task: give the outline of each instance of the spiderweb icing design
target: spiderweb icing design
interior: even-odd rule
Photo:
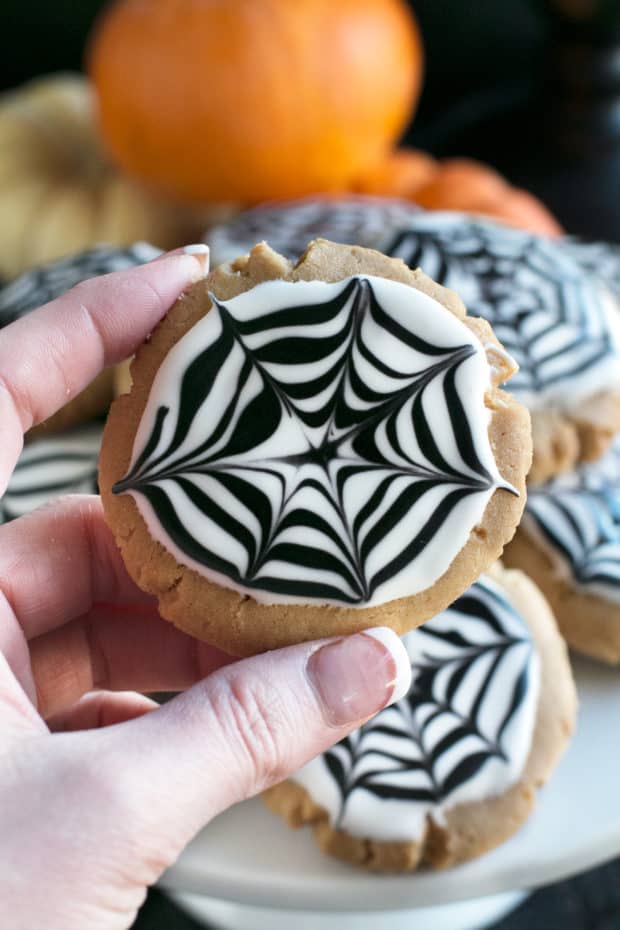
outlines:
[[[102,428],[99,424],[93,424],[51,437],[37,440],[26,445],[18,461],[5,493],[0,499],[0,522],[17,518],[61,495],[72,493],[97,493],[97,470]]]
[[[491,323],[498,338],[518,363],[520,370],[511,381],[509,389],[533,410],[553,404],[562,409],[573,406],[579,399],[620,386],[620,319],[617,302],[610,292],[581,266],[562,243],[490,222],[467,219],[460,213],[421,213],[395,234],[385,250],[390,255],[401,258],[412,268],[419,267],[434,279],[457,292],[472,315],[480,315]]]
[[[0,290],[0,327],[6,325],[49,301],[58,297],[81,281],[107,273],[128,269],[148,261],[160,254],[160,250],[146,243],[137,243],[131,246],[123,248],[101,245],[54,262],[36,268],[23,274]]]
[[[312,239],[325,238],[334,242],[357,245],[381,250],[391,232],[408,222],[418,211],[417,206],[393,199],[358,196],[343,198],[305,198],[285,203],[257,207],[243,212],[227,223],[210,229],[206,239],[209,243],[213,265],[234,259],[250,250],[256,243],[264,240],[275,250],[289,258],[296,260],[301,256]]]
[[[450,608],[402,638],[411,659],[413,678],[409,696],[388,708],[295,774],[292,779],[306,788],[315,802],[327,810],[333,825],[353,835],[383,840],[411,840],[421,835],[427,816],[441,822],[444,812],[458,803],[474,802],[503,793],[519,779],[530,751],[539,690],[539,661],[527,626],[503,589],[490,578],[482,576]]]
[[[533,486],[528,493],[528,500],[523,522],[523,530],[534,538],[550,556],[557,571],[578,589],[620,604],[620,440],[617,438],[605,456],[597,462],[582,467],[572,474],[559,477],[545,484]]]
[[[434,583],[464,545],[496,487],[508,487],[498,474],[490,446],[484,395],[489,386],[489,367],[482,347],[465,325],[432,299],[403,284],[373,277],[353,277],[341,283],[269,281],[230,301],[220,302],[172,348],[156,377],[137,436],[129,472],[114,488],[115,493],[132,493],[152,534],[180,560],[221,584],[251,593],[256,599],[337,603],[364,606],[411,594]]]

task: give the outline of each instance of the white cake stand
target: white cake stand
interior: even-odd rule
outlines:
[[[400,930],[477,930],[501,918],[523,900],[528,890],[589,868],[620,853],[620,672],[578,658],[574,665],[581,703],[576,736],[548,787],[541,791],[537,809],[523,829],[512,839],[493,852],[470,863],[442,872],[424,872],[402,876],[378,876],[357,870],[319,853],[309,830],[291,831],[258,800],[246,801],[217,818],[190,845],[162,879],[161,886],[193,916],[223,930]]]

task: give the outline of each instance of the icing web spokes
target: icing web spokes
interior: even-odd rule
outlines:
[[[422,214],[394,236],[386,251],[405,260],[413,268],[420,267],[433,278],[458,293],[471,313],[489,319],[499,340],[518,363],[519,370],[511,381],[511,391],[536,393],[557,388],[565,381],[593,370],[601,362],[611,360],[619,350],[608,321],[600,288],[566,248],[547,239],[516,230],[447,214],[431,216]]]
[[[340,805],[335,821],[341,827],[347,815],[347,804],[355,796],[365,792],[379,799],[417,802],[431,806],[440,805],[479,775],[490,761],[508,767],[512,761],[509,728],[515,725],[530,684],[532,644],[526,627],[499,589],[487,579],[481,579],[449,609],[404,638],[412,662],[413,684],[407,697],[381,713],[322,755],[322,761],[338,786]]]
[[[151,431],[127,476],[115,486],[114,492],[137,491],[149,501],[169,537],[188,556],[242,585],[288,596],[313,597],[356,603],[368,602],[378,587],[404,569],[452,517],[464,498],[492,490],[495,481],[480,457],[461,394],[459,371],[477,353],[473,344],[443,346],[430,343],[411,331],[381,306],[368,279],[351,278],[334,299],[304,307],[279,307],[256,318],[234,317],[229,307],[214,300],[220,323],[211,340],[184,369],[177,403],[157,408]],[[226,546],[213,546],[184,527],[175,504],[179,496],[244,551],[236,560],[226,557]],[[392,353],[377,354],[372,348],[379,332]],[[221,388],[221,373],[226,365],[231,387]],[[219,406],[211,400],[219,390]]]
[[[582,467],[573,474],[559,477],[545,484],[533,487],[527,506],[527,516],[524,527],[527,532],[534,532],[550,550],[554,560],[563,564],[570,573],[576,584],[586,590],[617,602],[620,598],[620,443],[616,441],[602,459]]]

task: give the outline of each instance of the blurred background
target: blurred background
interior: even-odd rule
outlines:
[[[569,232],[620,241],[620,229],[614,205],[620,193],[620,55],[617,41],[620,30],[620,5],[614,0],[480,0],[469,4],[459,0],[408,0],[420,24],[425,50],[425,75],[420,105],[406,134],[406,142],[439,156],[466,155],[485,160],[501,170],[511,182],[537,193]],[[10,88],[35,75],[61,70],[81,68],[85,38],[103,4],[102,0],[54,0],[3,0],[0,15],[0,88]]]
[[[426,83],[417,121],[423,127],[432,121],[433,113],[479,91],[497,90],[498,85],[530,78],[533,64],[541,58],[549,25],[539,3],[526,0],[477,0],[473,3],[465,3],[460,0],[409,0],[422,29],[426,51]],[[7,88],[18,84],[32,76],[57,70],[81,68],[85,38],[98,12],[106,4],[101,0],[54,0],[3,0],[0,15],[2,26],[0,33],[0,86]]]

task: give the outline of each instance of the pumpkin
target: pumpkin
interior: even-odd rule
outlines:
[[[120,174],[104,154],[94,125],[91,88],[80,75],[57,75],[42,78],[0,97],[0,277],[11,278],[32,267],[103,241],[121,246],[145,239],[165,249],[195,240],[207,217],[214,217],[218,212],[183,208],[148,193]]]
[[[554,236],[562,234],[562,228],[542,202],[526,191],[511,186],[505,178],[489,166],[472,160],[455,158],[440,162],[438,174],[426,184],[421,186],[414,194],[415,201],[428,209],[443,210],[460,210],[483,214],[540,234]]]
[[[433,180],[439,171],[438,162],[431,156],[421,151],[408,148],[401,148],[388,153],[385,159],[373,166],[370,172],[358,179],[353,189],[357,193],[390,197],[410,198],[416,190]]]
[[[348,189],[353,179],[385,156],[411,116],[421,83],[422,53],[418,29],[404,0],[133,0],[117,0],[95,25],[88,54],[89,70],[97,90],[101,133],[112,155],[125,170],[174,195],[193,200],[228,200],[248,202]]]
[[[355,191],[380,195],[405,197],[430,210],[452,210],[483,214],[512,225],[545,235],[555,236],[562,234],[562,228],[545,206],[535,197],[526,191],[511,186],[505,178],[491,167],[471,159],[457,158],[436,161],[426,154],[413,149],[402,148],[391,153],[368,174],[357,181]]]

